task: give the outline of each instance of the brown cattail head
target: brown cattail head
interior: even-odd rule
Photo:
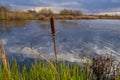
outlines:
[[[52,36],[56,36],[56,32],[55,28],[54,19],[52,16],[50,19],[51,28]]]

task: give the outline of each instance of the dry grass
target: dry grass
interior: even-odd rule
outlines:
[[[4,45],[3,45],[1,37],[0,38],[0,52],[2,60],[2,62],[4,69],[6,77],[6,79],[4,80],[9,80],[10,74],[10,66],[8,61],[6,55],[4,48]]]
[[[104,78],[112,80],[120,80],[120,63],[112,59],[112,57],[104,57],[100,56],[102,57],[93,58],[92,63],[91,69],[93,73],[93,76],[98,80],[103,80]]]

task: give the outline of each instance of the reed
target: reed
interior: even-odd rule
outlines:
[[[91,74],[95,76],[97,80],[104,80],[105,77],[107,80],[120,80],[120,73],[119,75],[120,69],[120,63],[114,60],[112,59],[114,58],[108,57],[96,57],[98,58],[93,58],[92,63],[91,69],[93,73]]]
[[[54,18],[52,16],[50,19],[51,29],[53,41],[54,47],[54,53],[55,59],[56,69],[58,73],[58,80],[60,80],[60,75],[58,67],[58,60],[57,55],[56,42],[56,31],[54,22]]]
[[[2,38],[0,36],[0,51],[2,62],[4,69],[6,77],[6,79],[4,80],[9,80],[10,74],[10,68],[9,63],[7,59],[6,54],[4,48],[4,46],[2,42]]]

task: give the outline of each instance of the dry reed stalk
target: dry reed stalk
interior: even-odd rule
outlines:
[[[46,60],[47,63],[50,64],[53,69],[57,72],[57,71],[53,64],[48,58],[48,57],[45,56],[35,50],[34,50],[30,48],[31,53],[33,53],[37,56],[41,57]]]
[[[9,80],[10,72],[10,66],[8,61],[6,55],[3,43],[2,42],[2,38],[0,36],[0,51],[2,62],[3,66],[5,70],[6,76],[6,80]]]
[[[46,60],[47,63],[50,64],[53,69],[57,72],[56,68],[55,67],[49,58],[38,52],[37,51],[30,48],[29,47],[30,53],[30,54],[34,54],[35,56],[43,58],[45,60]],[[26,47],[22,47],[19,52],[21,57],[23,58],[24,57],[22,53],[20,52]]]
[[[54,47],[54,53],[55,59],[56,69],[58,73],[58,80],[60,80],[60,76],[58,66],[58,60],[57,55],[56,42],[56,31],[54,22],[54,18],[52,17],[51,16],[50,21],[51,29],[53,41]]]

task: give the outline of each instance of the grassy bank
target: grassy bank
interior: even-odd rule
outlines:
[[[9,75],[8,72],[7,74],[4,68],[3,69],[1,65],[0,68],[0,80],[6,80],[7,77],[8,79],[9,80],[58,80],[58,76],[57,76],[58,74],[55,69],[56,68],[50,67],[52,66],[48,64],[44,62],[45,63],[41,62],[37,62],[33,63],[31,67],[30,66],[28,70],[28,66],[26,64],[24,67],[23,66],[21,71],[20,68],[16,62],[15,60],[14,62],[11,66]],[[89,78],[87,79],[92,80],[92,77],[85,74],[89,74],[87,72],[87,68],[85,67],[80,67],[80,66],[76,64],[73,67],[72,63],[70,66],[70,64],[66,64],[63,62],[64,63],[60,63],[59,66],[60,80],[85,80],[85,78]]]
[[[108,64],[110,62],[105,63],[101,63],[101,62],[106,62],[108,59],[109,58],[103,59],[102,57],[102,61],[101,60],[101,58],[97,58],[99,59],[93,60],[93,62],[91,66],[87,63],[82,64],[80,65],[73,63],[60,62],[58,66],[60,78],[60,80],[120,80],[120,69],[116,69],[118,70],[114,73],[114,69],[111,73],[112,73],[114,74],[110,74],[109,72],[106,71],[110,68],[112,68],[112,65],[111,67],[109,66],[105,67],[104,65]],[[54,66],[55,66],[55,64],[53,61],[53,66],[52,66],[48,63],[47,62],[37,61],[37,60],[33,63],[30,64],[32,65],[28,65],[26,64],[20,68],[20,67],[16,60],[13,60],[10,67],[10,71],[8,73],[5,68],[0,65],[0,80],[58,80],[58,74]],[[97,62],[101,61],[100,63],[99,63]]]

